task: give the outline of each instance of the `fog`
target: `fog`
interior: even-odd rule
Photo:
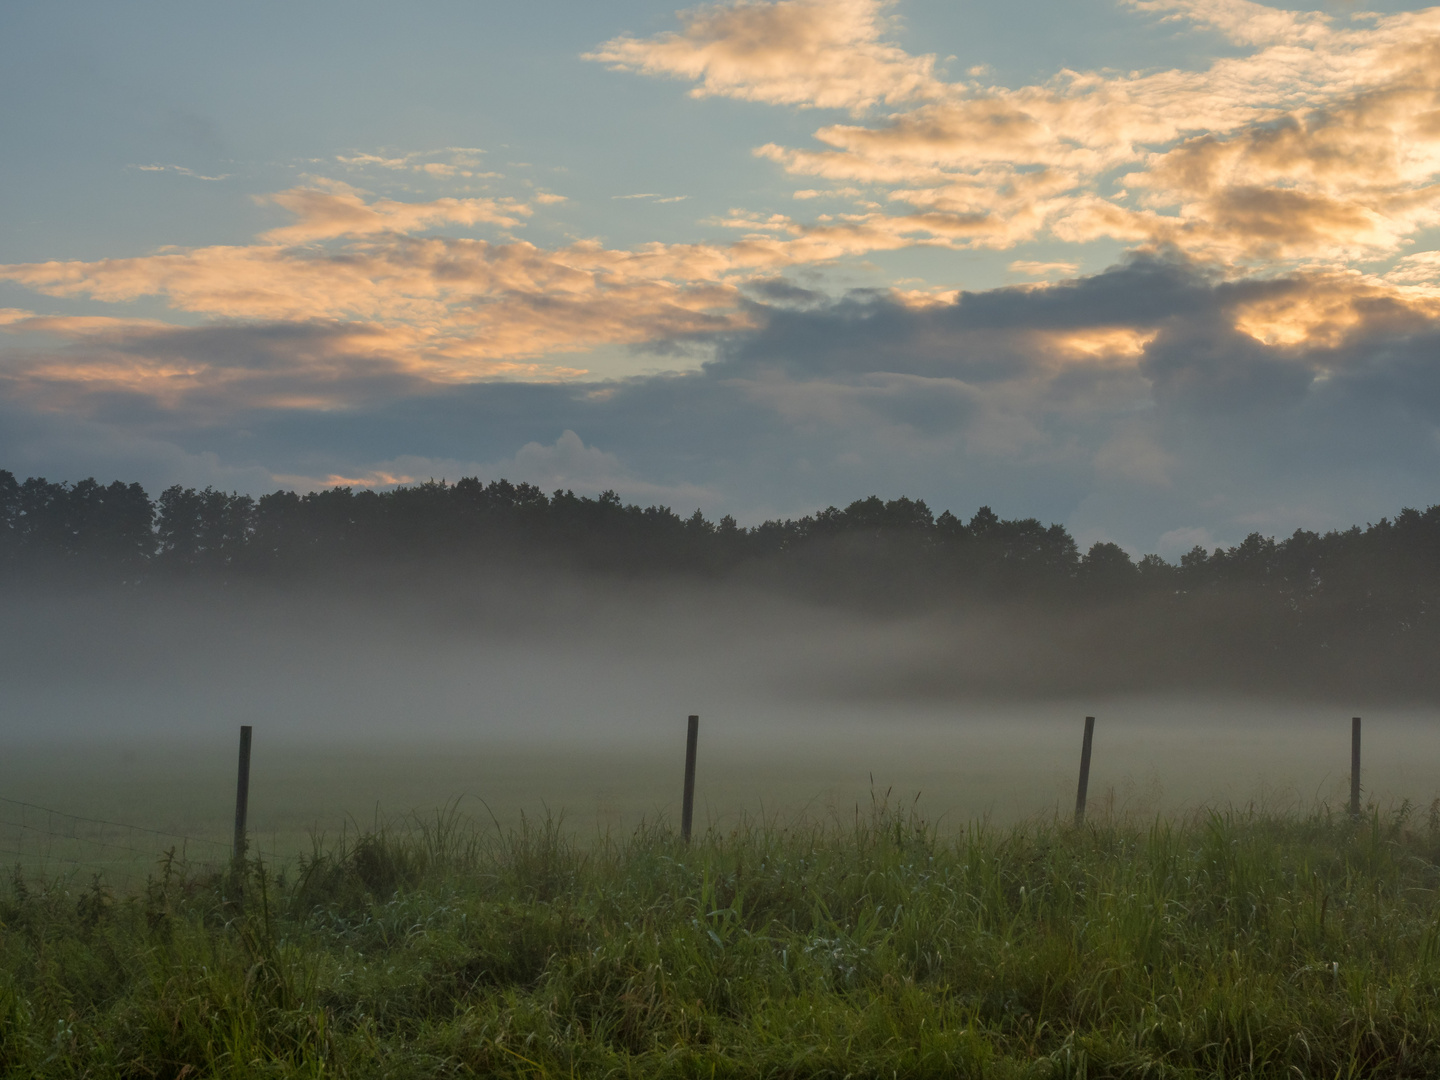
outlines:
[[[1388,808],[1407,797],[1424,806],[1440,792],[1440,728],[1429,708],[1298,689],[1246,695],[1225,684],[1158,689],[1142,677],[1149,661],[1132,657],[1136,676],[1127,686],[1123,657],[1098,655],[1075,618],[1051,618],[1016,609],[883,617],[733,586],[492,574],[319,588],[180,586],[139,590],[38,587],[11,590],[0,608],[0,693],[5,751],[0,757],[0,795],[73,813],[222,837],[232,808],[236,728],[255,727],[252,824],[282,846],[305,834],[451,802],[485,820],[562,811],[576,830],[615,829],[678,813],[685,715],[700,714],[699,817],[724,826],[744,813],[846,817],[875,797],[910,802],[945,828],[1071,811],[1083,715],[1098,716],[1091,808],[1142,816],[1221,804],[1288,810],[1343,805],[1348,787],[1350,716],[1365,715],[1365,794]]]

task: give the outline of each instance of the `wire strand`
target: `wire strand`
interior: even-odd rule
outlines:
[[[0,802],[11,805],[42,812],[71,820],[128,829],[149,834],[227,849],[231,846],[222,842],[204,838],[194,837],[184,834],[102,819],[97,819],[71,814],[35,804],[0,796]]]

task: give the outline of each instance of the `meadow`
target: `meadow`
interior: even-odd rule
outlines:
[[[1440,1069],[1440,805],[1351,818],[1322,810],[1302,816],[1213,809],[1147,823],[1095,813],[1082,829],[1054,817],[943,832],[879,791],[863,807],[817,819],[745,818],[682,842],[663,822],[582,841],[554,818],[524,819],[512,829],[451,811],[409,818],[317,847],[287,868],[255,861],[218,873],[164,860],[143,889],[120,896],[95,879],[13,877],[0,900],[0,1070],[8,1077],[724,1077],[1434,1076]]]
[[[1073,807],[1084,709],[1099,712],[1090,795],[1092,805],[1141,821],[1215,805],[1249,807],[1268,813],[1302,814],[1319,805],[1344,806],[1348,797],[1349,717],[1333,708],[1239,699],[1181,700],[1172,696],[1098,702],[843,703],[770,700],[727,702],[701,717],[696,821],[728,829],[744,817],[846,817],[878,787],[904,794],[947,837],[977,822],[1006,826]],[[402,737],[363,730],[286,731],[283,717],[256,724],[249,810],[252,845],[274,865],[292,864],[320,836],[328,843],[398,816],[431,813],[447,805],[510,829],[525,815],[555,814],[580,843],[678,817],[684,744],[684,715],[665,715],[643,721],[604,714],[524,732],[480,716],[468,737],[397,720]],[[112,887],[142,884],[162,851],[175,844],[187,858],[228,857],[235,794],[236,731],[119,734],[98,726],[88,735],[61,728],[49,737],[10,729],[0,761],[0,861],[40,873],[104,870]],[[1440,792],[1440,731],[1424,709],[1367,710],[1363,777],[1366,799],[1390,811],[1408,797],[1423,805]],[[94,825],[17,810],[10,800],[117,825]]]
[[[948,657],[925,628],[887,622],[835,628],[813,612],[762,634],[645,613],[602,626],[558,617],[524,633],[457,636],[305,612],[143,620],[83,618],[42,605],[7,624],[0,830],[9,884],[0,884],[0,1075],[21,1077],[990,1076],[1435,1075],[1440,1069],[1435,1016],[1440,733],[1426,708],[1366,705],[1363,822],[1336,813],[1348,791],[1350,708],[1326,702],[1177,695],[996,700],[956,697],[925,674]],[[228,866],[238,724],[255,724],[248,861],[238,875]],[[701,712],[696,841],[676,837],[686,712]],[[1070,826],[1083,715],[1098,714],[1088,825]]]

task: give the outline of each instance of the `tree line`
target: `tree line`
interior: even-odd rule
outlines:
[[[1429,626],[1440,594],[1440,505],[1325,534],[1301,529],[1281,541],[1254,532],[1234,547],[1194,548],[1173,564],[1154,554],[1135,560],[1115,543],[1096,543],[1082,554],[1066,528],[1032,518],[1004,519],[982,506],[966,520],[946,510],[937,516],[921,499],[868,497],[812,514],[742,527],[729,515],[712,522],[698,510],[687,518],[667,507],[626,504],[613,490],[589,497],[500,480],[435,481],[383,491],[337,487],[303,495],[283,490],[259,497],[172,485],[153,500],[138,483],[54,482],[0,471],[0,565],[10,572],[82,573],[128,583],[159,577],[209,576],[230,579],[319,574],[363,564],[495,565],[517,561],[581,570],[647,575],[666,573],[745,578],[815,594],[910,600],[964,595],[995,599],[1023,597],[1101,601],[1142,595],[1201,595],[1220,592],[1270,596],[1291,612],[1342,602],[1353,618],[1382,619],[1399,631]]]

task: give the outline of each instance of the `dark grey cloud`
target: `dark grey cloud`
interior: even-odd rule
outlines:
[[[1150,382],[1157,402],[1164,406],[1205,411],[1270,410],[1299,403],[1314,379],[1315,371],[1302,359],[1293,359],[1212,318],[1200,319],[1189,317],[1170,320],[1146,348],[1141,369]]]
[[[140,356],[201,361],[223,367],[259,371],[293,370],[296,353],[334,351],[339,343],[366,336],[364,329],[331,322],[317,323],[282,322],[251,323],[162,328],[129,334],[114,341],[111,347],[119,352]]]
[[[860,291],[818,310],[766,310],[763,330],[726,341],[719,367],[724,370],[779,369],[793,374],[888,371],[951,376],[983,381],[1014,378],[1043,365],[1046,359],[1036,335],[1120,327],[1143,330],[1191,324],[1198,328],[1223,320],[1225,310],[1241,302],[1288,288],[1285,283],[1256,283],[1242,291],[1217,284],[1207,273],[1177,257],[1134,256],[1105,273],[1043,288],[1020,286],[978,292],[961,292],[953,304],[917,309],[902,304],[883,291]]]
[[[745,290],[763,303],[773,305],[785,305],[804,308],[818,307],[826,304],[829,299],[825,293],[805,288],[784,278],[773,278],[750,283]]]

